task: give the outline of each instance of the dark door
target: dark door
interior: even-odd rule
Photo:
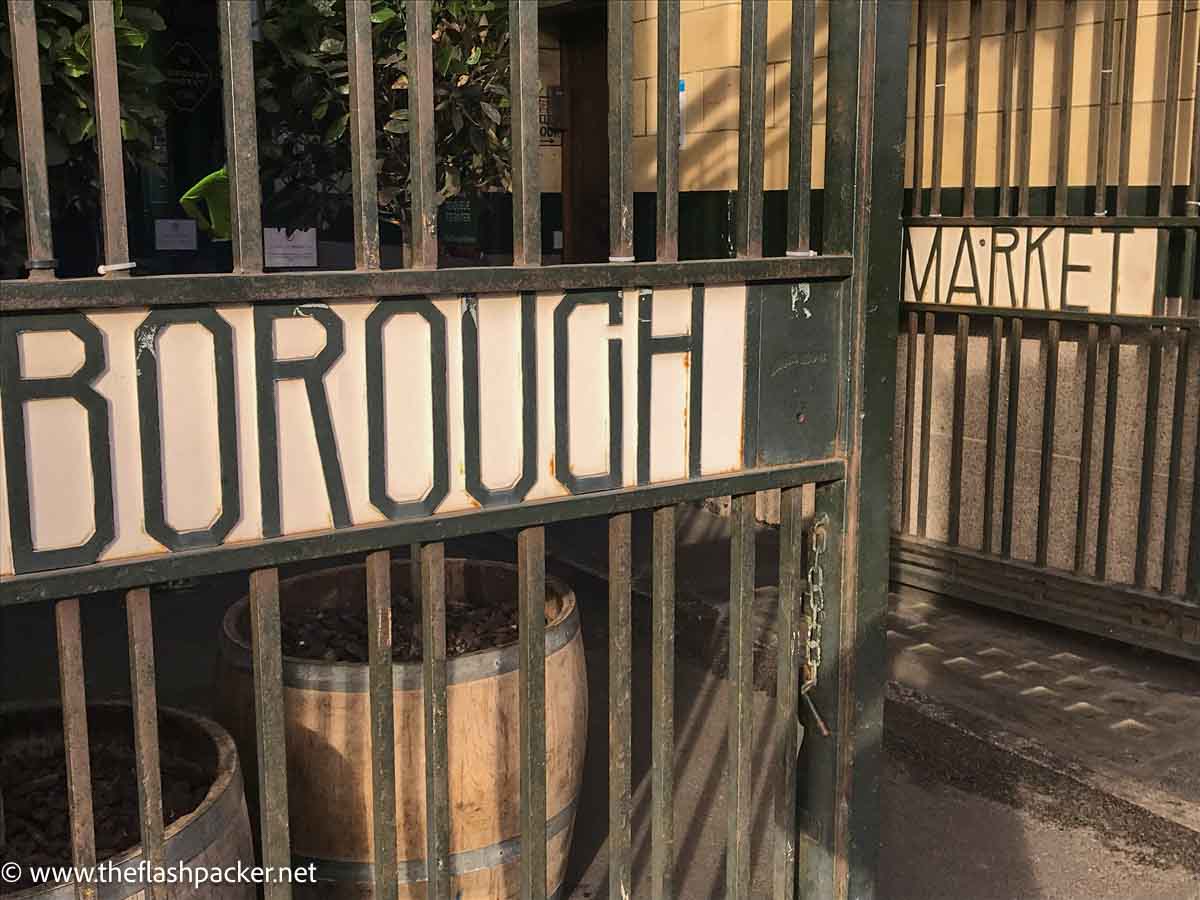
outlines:
[[[608,154],[607,114],[608,106],[606,12],[604,6],[585,8],[563,14],[561,20],[562,73],[567,129],[563,137],[562,188],[563,196],[563,261],[567,263],[602,262],[608,258]]]

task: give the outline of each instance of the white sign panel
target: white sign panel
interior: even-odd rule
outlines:
[[[278,268],[295,267],[314,267],[318,265],[316,229],[295,230],[290,232],[282,228],[264,228],[264,263],[266,267]]]
[[[322,303],[238,305],[0,317],[0,574],[24,573],[489,507],[741,470],[747,289],[739,286],[611,291]]]
[[[1157,230],[1120,227],[1077,228],[1028,226],[906,227],[902,267],[903,299],[908,302],[944,303],[1148,315],[1152,313],[1158,242]]]

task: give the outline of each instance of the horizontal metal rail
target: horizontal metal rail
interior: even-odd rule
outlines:
[[[315,301],[387,296],[504,293],[539,291],[727,284],[781,280],[802,281],[850,278],[853,260],[847,254],[809,257],[785,257],[669,262],[578,264],[543,267],[474,267],[434,270],[332,271],[244,274],[225,273],[151,276],[114,282],[103,278],[72,279],[68,282],[0,281],[5,312],[158,307],[162,306],[288,300]]]
[[[1135,329],[1174,328],[1191,330],[1200,328],[1200,319],[1192,317],[1097,313],[1068,310],[1044,310],[1025,308],[936,303],[905,303],[901,304],[904,312],[918,312],[947,317],[967,316],[977,319],[1012,319],[1017,318],[1027,321],[1053,321],[1063,323],[1114,325]]]
[[[1169,228],[1192,229],[1200,228],[1200,220],[1193,216],[1176,216],[1170,215],[1148,216],[1044,215],[1016,215],[1012,216],[911,216],[904,219],[904,225],[918,227],[1043,227],[1122,228]]]
[[[276,539],[245,546],[229,545],[147,558],[121,559],[79,568],[14,576],[0,580],[0,606],[63,598],[108,590],[123,589],[189,577],[197,577],[373,551],[418,542],[452,538],[693,501],[740,491],[763,491],[799,483],[840,481],[845,475],[845,461],[840,457],[789,465],[757,469],[733,475],[724,475],[574,496],[570,498],[527,502],[517,506],[448,514],[437,517],[360,526],[325,533]]]

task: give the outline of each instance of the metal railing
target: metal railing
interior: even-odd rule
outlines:
[[[249,3],[218,1],[234,272],[197,276],[130,277],[112,9],[100,0],[90,3],[105,261],[102,277],[56,281],[41,108],[36,11],[32,0],[10,0],[8,7],[19,117],[29,278],[5,283],[1,325],[12,339],[44,313],[434,294],[444,295],[771,282],[824,283],[841,327],[829,335],[829,359],[836,361],[836,444],[832,455],[772,457],[749,436],[742,472],[594,491],[565,499],[531,501],[232,544],[214,542],[156,556],[17,572],[0,580],[0,605],[54,602],[70,798],[72,856],[77,866],[95,861],[80,620],[80,599],[101,591],[125,590],[143,853],[152,864],[162,861],[164,827],[159,772],[151,588],[173,579],[248,571],[260,809],[261,865],[291,865],[278,565],[359,553],[366,556],[375,886],[377,897],[397,897],[390,548],[408,547],[419,562],[426,767],[428,897],[450,896],[444,540],[498,530],[517,531],[521,706],[520,897],[546,897],[545,523],[573,518],[610,517],[609,863],[611,897],[631,896],[631,511],[654,509],[652,838],[650,897],[675,897],[673,752],[675,504],[732,494],[727,897],[751,896],[749,849],[752,633],[749,614],[754,590],[754,491],[783,488],[779,600],[784,619],[774,711],[780,743],[772,889],[777,898],[864,896],[873,888],[881,721],[886,512],[875,508],[886,491],[891,330],[899,205],[897,141],[904,124],[891,95],[904,91],[898,35],[907,34],[906,4],[831,2],[827,196],[822,255],[812,255],[809,231],[814,17],[808,0],[794,2],[788,257],[761,258],[767,3],[743,3],[737,260],[677,261],[679,1],[663,0],[658,10],[658,260],[632,263],[631,81],[632,5],[609,3],[611,261],[607,264],[540,268],[537,100],[537,3],[510,3],[514,266],[437,271],[431,10],[427,0],[407,1],[412,173],[413,267],[381,270],[377,219],[370,2],[346,2],[356,269],[352,271],[264,273]],[[820,648],[825,662],[812,699],[829,717],[833,735],[799,750],[809,600],[800,493],[804,484],[817,484],[817,511],[829,521],[823,568],[827,608]],[[9,474],[25,446],[6,410],[4,424]],[[753,410],[752,423],[796,416],[782,407]],[[263,888],[267,898],[289,898],[292,885],[272,882]]]

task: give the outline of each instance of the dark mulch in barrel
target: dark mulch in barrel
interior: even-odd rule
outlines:
[[[321,608],[314,607],[289,609],[285,606],[281,613],[282,646],[285,656],[309,660],[350,663],[366,663],[368,659],[367,619],[364,610],[341,607]],[[503,646],[518,641],[518,608],[515,596],[498,601],[481,602],[476,599],[463,602],[446,601],[446,641],[448,658]],[[409,597],[400,595],[393,598],[392,609],[393,660],[397,662],[420,662],[422,658],[422,638],[419,606]]]
[[[70,822],[67,798],[67,775],[61,735],[44,738],[33,737],[7,742],[0,754],[0,790],[3,796],[5,840],[0,860],[16,862],[22,867],[23,878],[14,884],[0,884],[0,894],[15,892],[34,886],[30,873],[31,867],[72,865]],[[131,737],[100,733],[91,735],[90,756],[97,858],[100,862],[118,855],[140,843],[136,765]],[[169,746],[162,747],[161,768],[164,823],[168,824],[196,809],[207,794],[213,779],[212,769],[172,753]]]

